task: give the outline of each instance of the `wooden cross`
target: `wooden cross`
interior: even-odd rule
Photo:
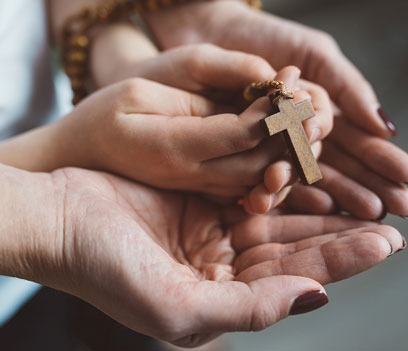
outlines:
[[[302,122],[314,116],[315,115],[313,107],[310,101],[306,100],[295,105],[292,99],[286,98],[281,98],[276,106],[272,98],[273,94],[269,97],[275,109],[277,113],[264,119],[270,136],[283,131],[286,141],[294,163],[298,171],[298,173],[304,184],[312,184],[323,178],[316,160],[313,154],[307,137],[303,128]]]

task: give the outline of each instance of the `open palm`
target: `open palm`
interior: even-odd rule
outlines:
[[[324,291],[321,285],[343,279],[375,265],[390,255],[390,247],[395,251],[402,246],[401,235],[392,228],[339,216],[304,216],[282,215],[277,212],[262,216],[247,216],[237,207],[224,208],[191,194],[158,190],[107,174],[77,169],[64,169],[53,173],[54,182],[65,185],[65,192],[59,195],[64,201],[64,226],[56,241],[63,248],[60,256],[54,255],[54,272],[50,266],[45,283],[83,298],[131,329],[183,346],[200,345],[224,332],[260,330],[288,316],[295,298],[310,291],[319,290]]]

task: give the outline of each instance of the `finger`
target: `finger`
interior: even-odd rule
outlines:
[[[346,236],[373,231],[387,239],[393,249],[392,251],[395,252],[403,245],[402,237],[399,235],[395,235],[394,231],[387,226],[379,226],[377,227],[371,227],[355,228],[339,232],[316,236],[308,238],[295,242],[285,244],[277,243],[269,243],[256,246],[249,249],[240,254],[234,262],[234,267],[238,273],[250,267],[263,262],[279,259],[297,252],[307,249],[321,246],[326,243]]]
[[[345,176],[333,168],[320,162],[319,165],[323,175],[323,179],[314,185],[331,195],[334,200],[339,206],[342,209],[359,218],[367,220],[375,220],[381,217],[384,209],[381,199],[373,192],[350,178]]]
[[[326,35],[322,35],[316,39],[320,39],[321,43],[315,41],[310,48],[310,59],[314,61],[308,70],[304,72],[307,79],[311,80],[318,83],[328,90],[331,97],[347,117],[355,123],[370,133],[378,135],[382,137],[389,137],[395,134],[395,128],[388,128],[378,113],[379,103],[372,87],[352,63],[342,54],[334,40]]]
[[[332,129],[333,125],[333,113],[329,96],[325,89],[316,84],[301,79],[299,82],[300,91],[295,92],[294,102],[297,103],[309,99],[313,105],[315,112],[315,116],[306,120],[303,124],[306,134],[311,142],[321,140],[327,136]]]
[[[163,85],[159,83],[140,78],[133,78],[115,84],[107,88],[103,89],[98,93],[105,94],[107,100],[112,100],[112,90],[116,92],[118,100],[121,104],[121,112],[128,114],[146,114],[172,116],[206,116],[213,115],[224,109],[224,107],[209,100],[199,95]]]
[[[134,133],[143,129],[144,133],[138,133],[138,137],[142,145],[144,136],[146,145],[150,145],[153,139],[157,140],[162,153],[168,154],[169,159],[175,162],[192,162],[199,166],[201,161],[236,153],[255,148],[267,135],[260,122],[268,114],[271,106],[267,97],[255,101],[242,115],[228,114],[222,114],[205,117],[178,117],[139,113],[123,115],[118,119],[118,123],[123,123],[122,129],[129,131],[130,139]],[[183,159],[176,159],[182,155]]]
[[[324,285],[330,283],[345,279],[370,268],[381,262],[390,255],[391,249],[391,245],[385,237],[377,233],[378,230],[385,230],[389,231],[388,235],[395,237],[395,241],[399,241],[402,248],[402,240],[400,234],[393,227],[381,226],[380,229],[375,227],[370,231],[366,231],[362,233],[358,233],[336,239],[315,247],[309,248],[275,260],[263,262],[245,269],[241,273],[237,275],[236,280],[246,282],[269,276],[282,275],[297,275],[307,277],[315,280]]]
[[[205,43],[203,44],[184,45],[164,52],[154,59],[143,62],[136,68],[136,72],[139,76],[165,84],[180,89],[196,93],[201,93],[209,88],[225,90],[237,92],[238,91],[242,92],[245,86],[252,82],[261,81],[272,79],[276,73],[267,61],[257,56],[237,51],[226,50],[212,44]]]
[[[274,208],[284,201],[287,195],[290,191],[290,187],[283,188],[283,189],[276,193],[272,194],[266,188],[264,184],[259,184],[254,188],[250,192],[246,194],[243,200],[245,209],[248,214],[264,214],[270,211],[270,209]]]
[[[200,44],[190,47],[190,54],[191,59],[188,67],[191,77],[200,84],[203,88],[208,87],[227,90],[242,91],[250,82],[259,82],[272,79],[277,74],[267,61],[258,56],[237,51],[226,50],[212,44]]]
[[[308,306],[303,312],[310,311],[327,303],[327,299],[324,288],[313,280],[301,277],[279,276],[250,281],[248,284],[232,281],[220,283],[207,281],[187,285],[181,287],[179,294],[183,299],[183,304],[190,306],[185,317],[190,321],[184,333],[192,334],[214,333],[240,331],[256,331],[264,329],[289,315],[289,313],[296,314],[299,310],[299,297],[312,291],[319,292],[324,295],[320,297],[323,301]]]
[[[230,181],[231,175],[236,178],[237,172],[246,185],[254,184],[254,176],[259,179],[259,170],[264,168],[284,150],[283,139],[279,136],[272,137],[263,145],[259,145],[259,139],[261,136],[266,137],[265,127],[262,133],[260,123],[256,126],[253,126],[255,136],[259,146],[258,150],[252,150],[244,154],[235,155],[231,158],[224,158],[216,160],[211,160],[215,156],[206,158],[208,163],[201,164],[205,167],[209,178],[208,181],[212,182],[214,177],[219,181],[221,173],[226,182]],[[272,114],[272,107],[268,98],[264,97],[254,102],[244,113],[240,115],[240,120],[247,123],[254,120],[259,121]],[[299,69],[293,66],[288,66],[279,71],[275,79],[284,81],[286,85],[290,88],[295,86],[299,77],[300,73]],[[244,138],[236,141],[236,145],[246,144],[245,147],[236,148],[235,152],[239,152],[249,150],[255,148],[255,142],[248,143],[248,137]],[[255,169],[247,166],[252,165],[251,158],[257,160]],[[223,153],[228,156],[234,152]],[[206,121],[208,122],[209,118],[207,116]],[[237,140],[239,137],[236,133]],[[225,137],[221,139],[225,141]]]
[[[395,182],[408,182],[408,154],[393,144],[378,137],[371,135],[348,122],[345,118],[337,117],[335,120],[335,127],[330,135],[330,140],[362,162],[369,168],[383,177]]]
[[[388,211],[393,214],[406,216],[408,213],[408,189],[401,185],[387,180],[366,168],[358,161],[342,151],[334,145],[328,142],[324,146],[321,159],[322,161],[358,183],[374,192],[382,201]]]
[[[285,204],[290,208],[297,212],[317,215],[321,214],[331,214],[337,212],[337,206],[333,198],[326,192],[314,186],[305,186],[301,184],[295,184],[285,200]]]
[[[262,182],[265,169],[268,165],[280,158],[286,153],[286,146],[283,139],[280,135],[276,135],[265,139],[258,146],[253,149],[239,153],[205,161],[201,163],[200,170],[206,175],[206,179],[209,184],[215,183],[227,186],[233,185],[248,186],[253,186]]]
[[[231,229],[231,242],[233,247],[237,252],[241,252],[246,249],[265,243],[273,242],[286,243],[291,242],[318,235],[341,231],[357,227],[367,227],[376,225],[376,223],[360,220],[347,216],[336,215],[330,216],[292,215],[274,216],[264,215],[266,216],[255,216],[249,217],[243,221],[232,225]]]

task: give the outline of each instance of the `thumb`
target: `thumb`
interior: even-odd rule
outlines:
[[[325,290],[318,282],[308,278],[296,276],[281,275],[272,277],[257,279],[246,284],[237,281],[221,282],[204,281],[197,283],[189,296],[193,301],[188,305],[192,306],[192,333],[214,333],[240,331],[255,331],[264,329],[289,315],[305,313],[316,309],[326,304],[328,300]]]

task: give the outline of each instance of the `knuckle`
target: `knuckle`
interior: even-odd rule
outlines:
[[[190,57],[188,61],[188,70],[192,77],[201,77],[201,74],[203,74],[207,65],[207,61],[205,58],[212,54],[216,49],[215,45],[207,43],[199,44],[190,46],[189,51]]]
[[[326,32],[317,30],[316,32],[315,30],[314,39],[316,44],[328,48],[337,48],[338,46],[336,41],[333,36]]]
[[[311,37],[311,51],[318,59],[319,57],[321,61],[325,61],[329,57],[337,55],[339,51],[339,47],[335,39],[329,34],[323,31],[317,30],[313,30]]]
[[[270,316],[266,311],[265,307],[260,303],[256,303],[253,307],[253,309],[250,321],[248,330],[251,331],[260,331],[265,329],[271,324],[270,317]],[[275,311],[272,315],[276,314],[280,314]]]
[[[248,135],[243,135],[232,140],[231,141],[232,145],[232,149],[238,152],[242,151],[251,150],[255,148],[258,145],[259,141],[252,133],[248,133]]]
[[[143,90],[145,89],[144,84],[145,80],[141,78],[132,78],[127,80],[126,80],[121,83],[121,92],[120,90],[121,95],[125,97],[131,101],[137,103],[139,100],[140,95],[143,94]]]

